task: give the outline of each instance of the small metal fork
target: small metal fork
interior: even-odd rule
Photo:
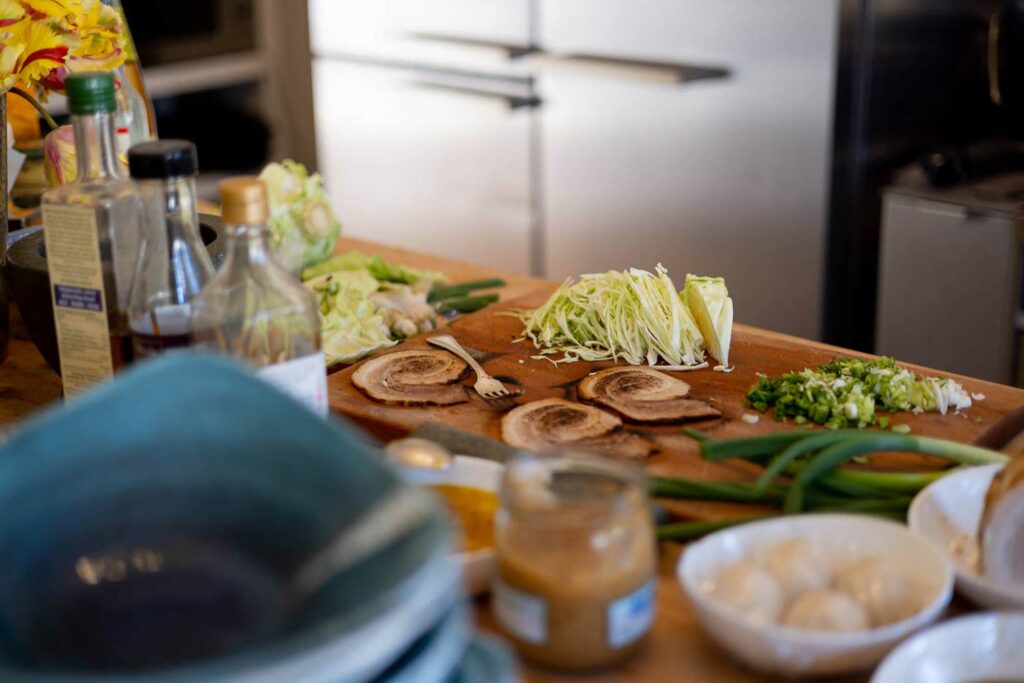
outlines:
[[[473,389],[482,397],[490,401],[507,397],[512,393],[499,381],[490,376],[480,365],[458,342],[455,338],[449,335],[430,337],[426,339],[427,343],[450,351],[468,363],[477,375],[477,379]]]

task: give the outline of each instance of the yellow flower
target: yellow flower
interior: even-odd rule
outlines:
[[[28,29],[22,36],[21,52],[17,61],[16,74],[20,79],[29,82],[42,81],[53,71],[64,65],[69,49],[65,41],[47,22],[33,21]]]
[[[40,98],[45,98],[48,90],[63,90],[65,74],[77,70],[113,70],[122,64],[126,58],[124,30],[121,14],[99,0],[0,0],[0,91],[8,91],[19,79],[30,88],[43,87]]]
[[[26,13],[24,8],[21,3],[14,0],[0,0],[0,31],[7,32],[16,24],[26,17]]]
[[[45,18],[64,17],[71,13],[78,3],[74,0],[21,0],[21,4],[32,14],[34,19]]]
[[[49,133],[44,139],[42,148],[45,173],[50,186],[55,187],[73,181],[77,174],[76,152],[72,126],[66,125],[58,128]]]
[[[80,39],[71,47],[69,67],[73,70],[111,70],[121,65],[125,59],[124,43],[121,18],[117,12],[99,0],[82,0],[80,7],[73,13],[72,24],[74,32]]]

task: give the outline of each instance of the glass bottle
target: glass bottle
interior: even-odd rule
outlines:
[[[144,80],[135,45],[121,0],[103,0],[104,4],[110,6],[120,15],[125,43],[126,61],[117,71],[117,77],[124,86],[118,90],[124,92],[124,110],[119,100],[119,111],[131,112],[131,119],[128,126],[132,144],[157,137],[157,127],[154,107]]]
[[[193,336],[198,345],[214,348],[245,361],[262,377],[324,416],[327,410],[325,361],[321,349],[321,326],[314,296],[273,258],[269,245],[267,190],[263,182],[253,176],[223,180],[219,186],[223,218],[228,240],[225,260],[217,275],[195,300],[193,307]]]
[[[118,153],[126,154],[132,146],[153,139],[150,128],[148,114],[145,101],[138,91],[133,86],[126,73],[124,65],[115,70],[117,107],[117,127]]]
[[[172,348],[187,346],[191,339],[191,304],[204,286],[214,277],[215,271],[201,239],[196,204],[195,178],[198,170],[196,148],[191,142],[180,140],[144,142],[131,148],[128,156],[130,172],[139,189],[143,208],[143,237],[129,301],[128,315],[136,361]]]
[[[115,123],[116,107],[113,74],[82,72],[67,76],[66,89],[74,133],[77,162],[77,181],[47,191],[42,198],[44,237],[65,396],[72,396],[111,376],[115,370],[133,359],[126,310],[140,242],[141,201],[133,184],[123,175],[117,159]]]
[[[568,670],[600,669],[619,662],[636,652],[652,625],[655,611],[656,544],[645,479],[640,469],[592,457],[523,457],[510,462],[503,477],[500,508],[495,520],[495,536],[498,566],[493,586],[492,605],[496,620],[525,658],[550,666]]]

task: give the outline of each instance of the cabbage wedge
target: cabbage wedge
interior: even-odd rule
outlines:
[[[703,337],[707,351],[720,363],[720,367],[725,368],[729,367],[729,355],[733,322],[733,303],[730,297],[723,278],[703,277],[688,274],[686,277],[683,298]]]

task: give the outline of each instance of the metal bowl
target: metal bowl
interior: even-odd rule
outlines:
[[[54,322],[42,225],[15,231],[8,235],[8,259],[6,275],[11,296],[18,307],[22,318],[32,340],[48,364],[55,372],[60,373],[59,356]],[[225,257],[226,240],[222,238],[222,224],[219,217],[202,213],[199,217],[201,237],[215,267],[219,268]]]

